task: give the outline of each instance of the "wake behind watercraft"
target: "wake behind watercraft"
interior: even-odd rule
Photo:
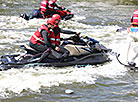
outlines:
[[[55,51],[51,49],[45,50],[50,52],[50,54],[46,57],[39,63],[37,62],[40,60],[41,56],[44,53],[39,53],[35,50],[30,47],[31,46],[26,45],[22,45],[21,48],[22,48],[27,52],[23,55],[21,54],[13,55],[5,55],[1,56],[1,62],[0,67],[1,65],[1,70],[6,70],[12,68],[21,68],[25,66],[37,66],[35,65],[42,66],[48,66],[61,67],[77,65],[88,65],[88,64],[92,65],[99,64],[110,61],[110,59],[108,56],[108,52],[112,51],[110,50],[112,49],[107,49],[104,45],[100,44],[99,41],[96,40],[87,36],[85,37],[80,37],[75,35],[67,39],[63,39],[66,41],[63,41],[62,46],[64,46],[70,53],[70,55],[66,58],[63,60],[57,59],[53,59],[53,54],[56,54],[56,56],[60,56],[60,53],[58,53]],[[73,45],[72,43],[73,40]]]

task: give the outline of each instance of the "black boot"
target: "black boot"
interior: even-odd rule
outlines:
[[[25,20],[29,20],[29,16],[25,13],[24,14],[20,14],[20,17],[24,18]]]

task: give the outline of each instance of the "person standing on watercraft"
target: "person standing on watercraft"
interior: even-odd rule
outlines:
[[[134,12],[130,20],[131,24],[129,28],[127,29],[128,33],[133,33],[138,32],[136,28],[135,30],[135,27],[138,27],[138,9],[137,9],[135,10],[134,11]]]

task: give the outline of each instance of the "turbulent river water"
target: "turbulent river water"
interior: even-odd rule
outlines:
[[[27,67],[20,69],[12,69],[5,71],[0,71],[0,101],[3,102],[106,102],[138,102],[138,73],[131,71],[119,64],[114,56],[111,56],[112,61],[107,63],[94,66],[90,65],[83,67],[78,68],[76,66],[60,68],[46,67]],[[67,21],[62,21],[60,26],[64,29],[69,29],[75,31],[81,32],[82,35],[88,35],[98,40],[107,47],[113,49],[116,53],[123,46],[125,46],[126,40],[128,35],[126,31],[116,32],[116,29],[123,27],[127,28],[130,24],[130,18],[133,12],[137,7],[135,4],[138,4],[137,0],[111,0],[113,1],[107,0],[59,0],[57,3],[71,10],[74,15],[76,16],[72,19]],[[18,47],[24,43],[28,43],[30,37],[36,30],[40,25],[46,22],[46,20],[38,19],[33,19],[29,21],[26,21],[19,17],[19,13],[31,13],[34,8],[39,8],[41,0],[0,0],[0,55],[16,53],[23,53],[24,51]],[[70,89],[74,91],[74,94],[66,94],[64,90]],[[121,50],[122,52],[126,52],[125,50]]]

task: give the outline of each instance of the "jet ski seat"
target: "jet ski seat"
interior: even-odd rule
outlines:
[[[27,44],[23,45],[20,46],[20,47],[27,51],[28,54],[32,54],[33,55],[39,53],[39,52],[34,49]]]
[[[91,52],[87,50],[89,50],[88,46],[76,45],[69,44],[64,47],[70,52],[70,56],[76,56],[88,54]]]
[[[69,44],[64,47],[70,52],[70,56],[76,56],[88,54],[91,52],[85,49],[89,49],[88,46],[76,45]],[[23,45],[20,46],[20,47],[27,51],[28,54],[34,54],[32,55],[39,53],[39,52],[34,49],[27,44]]]

